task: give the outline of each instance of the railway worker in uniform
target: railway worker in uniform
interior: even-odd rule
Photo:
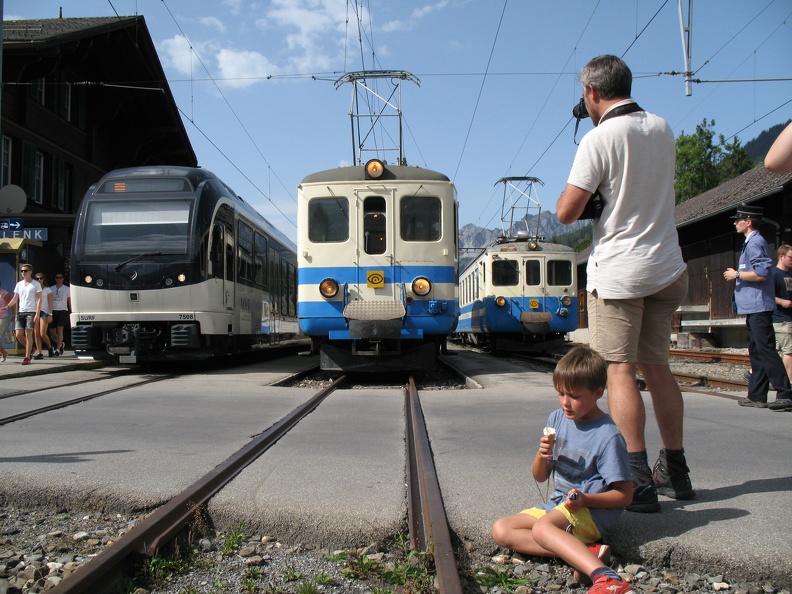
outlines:
[[[736,231],[745,236],[737,270],[728,267],[723,275],[726,281],[735,281],[733,297],[737,313],[746,316],[749,342],[748,346],[752,372],[749,381],[747,398],[739,399],[738,404],[745,407],[769,408],[773,410],[792,410],[792,386],[783,364],[776,351],[775,336],[772,319],[775,308],[775,289],[772,277],[773,262],[769,255],[768,244],[757,229],[763,214],[763,207],[740,205],[733,217]],[[768,404],[768,392],[771,382],[777,393],[776,401]]]
[[[22,364],[29,365],[31,361],[31,355],[34,343],[34,332],[40,318],[42,287],[32,276],[32,266],[28,264],[22,264],[20,271],[24,279],[17,283],[12,299],[4,308],[9,309],[18,303],[18,311],[16,319],[16,338],[25,348],[25,355]]]
[[[537,482],[545,482],[554,474],[554,491],[547,502],[496,521],[492,530],[493,538],[500,546],[531,555],[560,557],[576,569],[575,576],[580,583],[594,583],[589,594],[627,594],[633,591],[629,583],[622,580],[607,564],[610,558],[608,540],[632,497],[631,471],[625,442],[611,418],[597,406],[608,380],[607,363],[590,347],[580,346],[573,349],[560,360],[553,375],[553,384],[557,391],[560,408],[552,412],[532,464],[532,474]]]
[[[591,346],[608,361],[608,410],[626,440],[633,477],[634,496],[628,511],[659,512],[658,492],[678,500],[695,497],[683,448],[683,398],[668,364],[672,316],[687,295],[688,275],[679,245],[674,216],[675,138],[665,119],[641,109],[631,97],[632,75],[627,65],[617,56],[605,55],[592,59],[582,70],[583,103],[595,126],[581,139],[566,186],[557,203],[557,216],[563,224],[576,222],[597,192],[605,204],[593,224],[593,250],[587,262],[587,302]],[[649,466],[645,440],[646,411],[636,380],[636,366],[647,382],[663,445],[653,471]]]
[[[792,384],[792,246],[783,243],[777,250],[778,259],[777,264],[772,270],[772,274],[774,285],[776,306],[772,316],[777,348],[781,355],[783,364]]]

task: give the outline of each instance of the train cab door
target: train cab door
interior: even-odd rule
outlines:
[[[544,258],[538,257],[534,254],[529,258],[523,256],[522,269],[523,282],[521,283],[522,297],[522,302],[524,305],[524,311],[538,311],[541,305],[540,300],[545,293],[542,289],[543,281],[542,276],[542,272],[544,268]]]
[[[358,247],[356,255],[357,272],[356,285],[350,293],[350,299],[401,301],[401,296],[398,292],[400,280],[393,278],[394,262],[396,258],[394,237],[395,227],[393,212],[393,192],[378,188],[378,194],[372,194],[370,189],[357,194],[358,208],[357,227]]]

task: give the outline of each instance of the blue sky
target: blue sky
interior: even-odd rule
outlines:
[[[454,180],[460,196],[460,224],[473,223],[490,228],[499,228],[502,187],[493,187],[500,177],[531,175],[544,181],[537,194],[544,210],[555,211],[555,201],[563,189],[575,152],[571,109],[582,94],[577,74],[590,58],[607,52],[623,57],[634,73],[633,95],[642,107],[666,117],[676,134],[691,133],[703,119],[715,119],[715,132],[747,142],[765,129],[792,118],[792,0],[696,0],[692,20],[692,67],[700,81],[686,97],[683,76],[668,74],[684,70],[678,0],[444,0],[424,2],[404,0],[4,0],[4,19],[56,18],[62,5],[63,17],[144,15],[200,165],[213,171],[293,240],[296,234],[296,187],[307,174],[353,162],[350,110],[353,85],[335,83],[344,73],[365,70],[407,70],[421,83],[403,82],[404,154],[408,163],[440,171]],[[592,127],[589,120],[582,122],[578,138]],[[393,152],[381,154],[393,161]]]

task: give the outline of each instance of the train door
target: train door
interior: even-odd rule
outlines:
[[[525,311],[545,311],[544,302],[547,293],[543,289],[543,278],[545,262],[544,258],[533,254],[530,258],[526,257],[523,258],[523,269],[524,281],[522,284],[522,301]]]
[[[387,192],[383,190],[382,194],[372,195],[369,190],[357,193],[358,208],[357,227],[358,249],[356,255],[357,275],[356,284],[350,292],[350,299],[383,300],[401,301],[401,296],[398,292],[400,279],[394,278],[394,262],[397,257],[394,246],[398,243],[394,240],[396,230],[393,212],[393,192]]]
[[[235,272],[234,265],[234,256],[235,250],[233,228],[234,213],[233,209],[226,205],[222,205],[218,209],[212,231],[209,250],[209,271],[210,275],[221,281],[221,297],[219,306],[226,311],[233,310],[235,297],[233,280]]]

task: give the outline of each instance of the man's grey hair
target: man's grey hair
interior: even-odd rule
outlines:
[[[627,98],[631,96],[632,73],[625,62],[616,56],[610,55],[602,55],[592,59],[581,71],[580,82],[585,87],[590,85],[597,89],[600,94],[604,99],[609,100],[620,98]]]

